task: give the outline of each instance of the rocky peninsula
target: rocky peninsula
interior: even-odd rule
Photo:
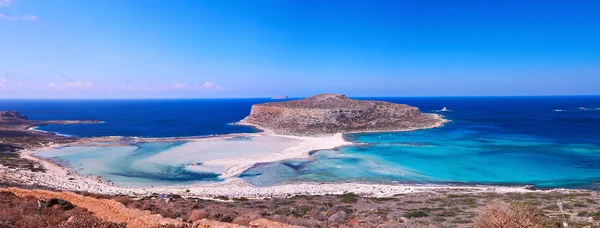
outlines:
[[[339,133],[366,132],[405,131],[438,127],[443,125],[446,121],[440,115],[421,113],[418,108],[407,105],[381,101],[351,99],[341,94],[320,94],[305,99],[282,102],[275,102],[253,105],[249,116],[240,121],[240,124],[251,125],[264,130],[271,131],[277,134],[292,135],[321,135]]]
[[[27,117],[14,110],[4,110],[0,112],[0,129],[2,130],[25,131],[32,127],[46,125],[63,124],[89,124],[98,123],[101,121],[95,120],[50,120],[46,121],[38,120],[31,120]]]

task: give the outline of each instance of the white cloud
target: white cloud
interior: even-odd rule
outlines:
[[[208,81],[204,83],[204,84],[193,87],[200,90],[222,90],[225,89],[221,86],[215,84],[209,81]]]
[[[11,5],[12,1],[10,0],[0,0],[0,6],[5,7],[9,7],[7,6]]]
[[[202,86],[205,88],[210,89],[221,89],[222,87],[215,84],[209,81],[205,82]]]
[[[88,82],[80,81],[74,81],[70,82],[67,82],[66,84],[67,88],[76,89],[82,89],[80,90],[87,89],[93,87],[93,84]]]
[[[189,88],[187,84],[181,83],[177,83],[175,84],[174,84],[170,87],[177,90],[187,90]]]
[[[48,88],[55,89],[53,88],[57,88],[57,85],[53,82],[51,82],[48,84]]]
[[[34,15],[22,15],[16,14],[12,15],[8,15],[0,13],[0,20],[15,21],[35,21],[39,19],[39,17]],[[0,0],[0,7],[4,7],[10,9],[11,12],[15,12],[11,9],[13,4],[18,2],[21,0]]]
[[[0,78],[0,87],[3,87],[7,85],[8,83],[8,79],[6,78]]]
[[[11,90],[21,90],[25,88],[27,86],[29,86],[28,82],[20,81],[10,80],[12,79],[8,76],[3,76],[5,77],[0,77],[0,88]],[[5,74],[8,75],[12,75],[10,74]]]
[[[176,83],[171,85],[165,86],[153,86],[131,85],[127,84],[123,85],[116,85],[116,89],[122,90],[137,91],[213,91],[224,90],[224,87],[215,84],[209,81],[205,82],[205,83],[197,85],[190,85],[186,83]]]
[[[118,84],[117,89],[123,90],[140,91],[140,90],[145,91],[149,91],[156,90],[152,88],[147,86],[143,86],[127,85],[119,85]]]

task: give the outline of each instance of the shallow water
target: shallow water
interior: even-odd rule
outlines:
[[[411,132],[355,134],[347,136],[350,140],[368,145],[342,148],[336,151],[328,150],[315,153],[311,158],[280,162],[258,166],[242,174],[243,178],[256,185],[263,186],[301,181],[332,182],[364,181],[370,182],[498,184],[506,185],[519,184],[532,184],[539,187],[597,188],[600,177],[600,112],[593,109],[579,109],[583,105],[598,105],[598,99],[564,100],[549,101],[543,98],[529,99],[512,99],[503,100],[499,99],[466,101],[450,106],[453,102],[448,102],[448,108],[454,111],[442,113],[453,121],[441,128]],[[555,112],[558,107],[566,111]]]
[[[363,181],[378,182],[497,184],[532,184],[541,187],[597,188],[600,176],[600,97],[493,97],[401,98],[369,98],[413,105],[425,112],[434,112],[446,106],[451,112],[439,112],[452,121],[442,128],[402,133],[349,134],[348,139],[368,145],[316,152],[309,158],[260,165],[243,173],[241,177],[257,185],[263,186],[302,181],[333,182]],[[99,101],[85,105],[75,102],[53,106],[54,102],[31,101],[25,104],[14,101],[0,103],[1,109],[24,109],[39,119],[109,119],[108,124],[57,126],[49,126],[45,129],[83,136],[121,135],[151,137],[185,136],[243,132],[252,132],[247,128],[229,128],[228,123],[237,121],[249,113],[250,106],[267,100],[231,99],[226,102],[197,100],[173,101]],[[75,154],[58,157],[75,166],[82,164],[82,173],[103,176],[107,179],[127,185],[150,185],[220,181],[216,175],[222,167],[185,166],[186,164],[214,159],[217,154],[268,154],[267,148],[278,144],[262,147],[258,144],[243,152],[244,146],[231,148],[227,143],[206,146],[204,152],[194,153],[196,146],[177,144],[152,144],[148,143],[132,148],[74,148]],[[226,142],[251,141],[245,137]],[[177,147],[186,148],[171,154],[165,151],[177,151]],[[50,112],[59,108],[65,112]],[[128,157],[121,154],[135,154]]]
[[[203,162],[222,159],[234,159],[255,158],[272,154],[294,145],[298,141],[290,138],[267,136],[258,136],[254,137],[239,137],[228,139],[211,139],[189,142],[140,143],[130,146],[100,146],[78,147],[65,147],[39,152],[34,155],[42,157],[53,159],[84,175],[100,176],[105,180],[113,182],[119,185],[144,187],[166,185],[180,185],[200,183],[208,183],[220,181],[219,175],[224,171],[224,166],[204,165]]]

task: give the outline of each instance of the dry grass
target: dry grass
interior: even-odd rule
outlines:
[[[473,226],[475,228],[498,228],[513,227],[542,228],[549,227],[549,219],[545,216],[543,211],[536,208],[518,203],[506,203],[497,201],[490,204],[475,218]]]

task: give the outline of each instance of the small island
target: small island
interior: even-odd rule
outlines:
[[[381,101],[351,99],[341,94],[320,94],[305,99],[282,102],[275,102],[253,105],[249,116],[240,121],[240,124],[250,125],[267,131],[271,131],[277,134],[309,136],[339,133],[368,132],[403,131],[432,128],[441,126],[447,121],[439,115],[422,113],[417,107]]]

